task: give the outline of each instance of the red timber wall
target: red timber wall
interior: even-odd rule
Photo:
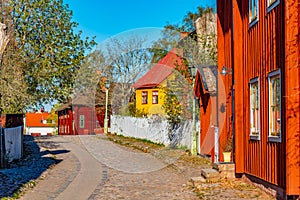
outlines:
[[[74,115],[73,114],[74,120],[75,130],[78,135],[86,135],[92,133],[94,133],[94,131],[96,124],[96,118],[95,111],[93,108],[85,106],[74,105],[73,107]],[[81,128],[80,125],[80,115],[83,115],[84,117],[84,128]]]
[[[299,65],[299,8],[298,1],[294,0],[290,1],[280,1],[280,4],[267,13],[267,1],[259,1],[259,19],[257,23],[250,27],[249,25],[248,6],[249,1],[237,0],[217,0],[218,24],[218,43],[219,65],[226,63],[232,63],[234,70],[235,110],[234,114],[235,124],[234,128],[235,136],[235,154],[236,172],[249,174],[281,188],[289,195],[299,195],[300,187],[299,167],[300,163],[300,149],[299,138],[300,120],[299,101],[300,97],[299,78],[300,74]],[[268,74],[280,68],[282,80],[282,100],[282,142],[270,142],[268,139]],[[260,140],[250,140],[250,118],[249,83],[251,78],[259,77],[260,91]],[[225,26],[233,22],[233,35],[232,39],[234,46],[229,50],[225,44],[228,40],[232,31],[232,27]],[[233,55],[228,55],[227,51],[230,51]],[[233,19],[229,14],[233,13]]]
[[[285,90],[284,103],[286,111],[284,116],[285,120],[286,128],[285,132],[286,152],[286,193],[289,195],[300,195],[300,64],[299,60],[300,56],[299,42],[300,12],[300,5],[298,0],[290,0],[285,2],[285,32],[285,49],[286,53],[285,56],[286,60],[285,67]]]
[[[194,88],[195,94],[196,97],[199,98],[200,120],[200,154],[205,155],[209,155],[213,157],[214,153],[214,130],[212,126],[213,125],[212,116],[212,107],[211,109],[212,102],[212,98],[208,91],[206,91],[203,85],[201,78],[200,72],[198,71],[197,71]]]
[[[58,114],[59,122],[58,120],[59,135],[83,135],[90,134],[95,132],[96,124],[96,120],[95,110],[89,107],[84,106],[74,105],[73,110],[69,108],[67,108],[63,110],[58,112]],[[82,129],[80,126],[80,115],[84,115],[84,126]]]
[[[220,75],[220,71],[224,67],[228,68],[228,72],[233,69],[233,56],[232,52],[233,48],[232,39],[232,12],[228,12],[232,7],[232,2],[228,0],[218,1],[217,10],[217,32],[218,38],[217,37],[218,48],[218,70],[219,72],[218,79],[219,77],[218,86],[219,89],[218,94],[219,101],[218,99],[219,125],[219,131],[220,135],[219,142],[219,151],[220,161],[223,161],[223,149],[226,144],[227,140],[231,140],[233,126],[232,105],[233,88],[232,82],[234,74],[228,74],[224,76]],[[235,152],[233,150],[232,158],[233,160],[235,156]]]
[[[73,114],[71,109],[65,109],[58,112],[58,134],[61,135],[74,135],[75,133],[73,129],[73,124],[72,126],[73,118]]]

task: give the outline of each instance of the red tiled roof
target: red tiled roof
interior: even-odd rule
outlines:
[[[176,65],[182,65],[182,59],[177,53],[177,51],[178,50],[174,49],[171,51],[156,64],[143,76],[132,86],[136,89],[141,88],[148,88],[157,86],[161,83],[169,76],[173,73],[173,71],[176,67]]]
[[[48,127],[52,125],[50,124],[45,124],[44,125],[43,120],[47,120],[47,119],[50,115],[50,113],[46,112],[38,112],[34,113],[27,113],[26,116],[26,126],[29,127]]]

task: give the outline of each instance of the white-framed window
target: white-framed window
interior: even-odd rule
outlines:
[[[84,121],[85,117],[84,115],[80,115],[80,128],[84,128],[84,124],[85,125],[84,123],[85,119]]]
[[[147,104],[148,102],[148,91],[142,91],[142,104]]]
[[[259,1],[257,0],[249,0],[249,20],[250,26],[254,25],[258,20],[258,5]]]
[[[280,70],[277,70],[270,73],[269,72],[268,79],[269,99],[269,141],[277,142],[281,142],[281,98],[282,100],[281,91],[281,77]]]
[[[257,78],[255,78],[250,80],[250,139],[254,139],[259,140],[260,138],[260,96],[259,83],[259,79]]]
[[[158,104],[158,91],[152,91],[152,104]]]
[[[279,5],[280,1],[281,0],[267,0],[267,12],[269,12],[278,5]]]

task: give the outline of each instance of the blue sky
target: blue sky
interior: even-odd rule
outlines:
[[[88,37],[96,36],[96,41],[99,45],[104,40],[123,32],[126,31],[139,28],[149,28],[147,27],[162,28],[167,22],[173,24],[181,21],[188,11],[195,12],[198,6],[211,6],[215,7],[217,1],[211,0],[151,0],[146,1],[142,0],[125,0],[121,1],[112,0],[108,1],[100,0],[64,0],[64,3],[69,5],[69,9],[73,11],[73,20],[79,23],[78,30],[83,30],[83,36],[90,36]],[[45,105],[45,110],[50,111],[51,105]]]
[[[149,1],[137,0],[118,1],[114,0],[107,1],[99,0],[64,0],[64,3],[69,4],[69,8],[73,11],[73,20],[79,23],[79,29],[83,31],[83,36],[97,36],[96,40],[98,43],[114,35],[131,29],[149,27],[163,27],[168,22],[172,24],[175,23],[180,22],[188,11],[195,11],[198,6],[216,6],[215,0],[153,0]]]

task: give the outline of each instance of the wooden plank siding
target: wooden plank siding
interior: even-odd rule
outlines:
[[[249,174],[263,179],[282,188],[285,188],[285,149],[284,150],[285,143],[284,134],[282,134],[282,142],[269,142],[268,139],[268,109],[269,105],[268,92],[268,73],[280,68],[282,74],[285,63],[285,49],[280,47],[284,42],[285,37],[284,32],[284,25],[283,4],[278,5],[267,14],[267,9],[266,1],[259,1],[259,18],[257,23],[250,27],[248,17],[244,17],[242,24],[245,30],[242,42],[245,50],[243,54],[244,63],[243,88],[248,88],[243,91],[243,96],[238,98],[243,98],[246,103],[244,107],[244,113],[248,113],[244,117],[244,146],[246,151],[245,160],[245,172]],[[250,118],[249,113],[250,107],[249,86],[250,80],[257,77],[258,77],[260,86],[260,141],[250,140]],[[248,7],[246,3],[244,11],[248,13]],[[282,124],[284,124],[284,118],[282,118]]]
[[[300,195],[300,68],[299,53],[300,51],[299,46],[299,23],[300,5],[298,0],[290,0],[285,2],[285,10],[286,14],[285,19],[285,49],[286,53],[285,56],[286,60],[285,69],[285,78],[286,78],[284,102],[286,111],[285,114],[285,123],[286,147],[285,145],[286,153],[286,193],[290,195]]]
[[[236,173],[247,174],[271,184],[284,190],[287,195],[300,195],[300,108],[300,69],[299,60],[300,56],[299,49],[299,4],[297,0],[285,1],[281,0],[279,4],[270,11],[267,8],[267,1],[258,1],[258,21],[254,24],[250,26],[249,19],[249,1],[239,0],[217,0],[218,32],[218,65],[219,71],[223,66],[232,67],[234,72],[233,76],[235,96],[234,101],[234,130],[235,142],[234,161],[236,165]],[[281,142],[273,142],[269,140],[269,90],[268,77],[269,73],[280,69],[281,79]],[[250,80],[257,77],[259,81],[259,92],[260,100],[259,104],[260,112],[260,140],[254,140],[250,138]],[[225,84],[231,84],[229,80],[225,80]]]
[[[233,74],[230,74],[223,76],[219,74],[218,88],[219,88],[218,94],[219,102],[218,108],[219,116],[219,130],[220,136],[219,140],[220,146],[219,151],[220,161],[224,161],[223,154],[223,149],[227,140],[231,138],[233,125],[232,116],[232,84]],[[219,13],[217,17],[217,31],[218,39],[217,37],[218,49],[218,68],[219,72],[222,70],[222,66],[232,70],[232,50],[233,46],[232,41],[232,28],[231,30],[232,22],[232,13],[225,11],[232,8],[231,2],[224,0],[226,1],[221,1],[217,7],[217,13]],[[221,110],[225,109],[225,114]],[[234,160],[234,151],[232,157]]]

